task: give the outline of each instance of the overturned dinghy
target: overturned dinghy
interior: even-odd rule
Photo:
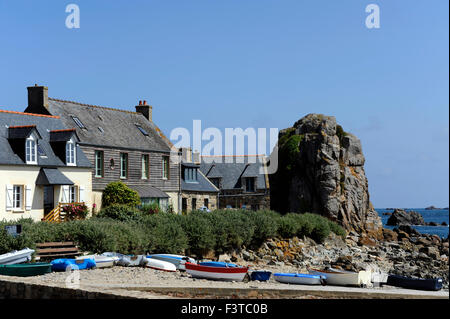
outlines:
[[[90,259],[94,260],[96,264],[96,268],[105,268],[114,266],[115,262],[119,261],[119,257],[115,256],[114,257],[110,257],[102,255],[87,255],[83,256],[80,256],[75,259],[77,260],[81,260]]]
[[[151,258],[147,258],[148,263],[147,261],[146,267],[151,268],[157,270],[170,272],[174,272],[177,270],[176,266],[172,263],[165,261],[157,259]]]
[[[120,266],[133,267],[145,267],[148,263],[148,259],[143,255],[139,255],[131,256],[123,255],[117,262],[116,264]]]
[[[310,274],[316,275],[325,276],[327,285],[347,286],[368,287],[372,286],[372,273],[369,271],[365,271],[353,272],[337,269],[329,268],[326,270],[322,270],[312,269]]]
[[[275,280],[282,283],[292,284],[309,285],[325,285],[326,283],[326,277],[321,275],[316,275],[297,273],[276,273],[273,275]]]
[[[87,258],[85,259],[56,259],[52,261],[51,262],[52,267],[52,271],[58,271],[77,270],[81,270],[95,268],[96,266],[96,262],[92,259]]]
[[[26,248],[18,251],[14,251],[4,254],[0,255],[0,265],[10,265],[28,262],[31,261],[31,256],[34,252],[34,250],[32,249]]]
[[[179,255],[173,254],[153,254],[146,256],[149,259],[155,259],[165,261],[171,263],[175,265],[176,269],[183,270],[185,270],[185,263],[187,262],[196,263],[196,262],[193,258],[186,256]]]
[[[24,277],[44,275],[44,274],[51,273],[52,269],[52,265],[49,263],[30,263],[28,264],[20,264],[4,265],[0,265],[0,275],[13,276]]]
[[[442,278],[430,279],[425,279],[413,278],[405,277],[397,275],[389,275],[387,279],[387,285],[393,286],[410,289],[421,290],[432,291],[436,291],[441,290],[443,286],[443,282]]]

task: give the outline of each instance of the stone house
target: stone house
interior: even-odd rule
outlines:
[[[192,153],[191,148],[180,148],[181,156],[181,181],[182,213],[188,213],[194,210],[201,209],[213,210],[218,209],[218,197],[219,189],[213,184],[206,177],[200,170],[200,153]]]
[[[269,177],[264,162],[266,156],[260,155],[252,156],[202,156],[201,160],[200,171],[220,190],[219,197],[219,208],[235,208],[257,210],[266,209],[270,209],[270,196]]]
[[[92,186],[91,164],[83,152],[79,144],[80,140],[75,130],[67,128],[59,116],[42,115],[0,110],[0,220],[16,220],[22,218],[30,218],[38,222],[61,203],[85,203],[89,208],[92,204]]]
[[[43,86],[28,87],[28,107],[25,112],[59,116],[66,127],[75,129],[79,140],[79,145],[92,165],[92,201],[96,206],[97,211],[101,208],[102,192],[109,183],[115,181],[121,181],[139,193],[142,204],[156,202],[164,209],[171,209],[175,212],[179,212],[180,200],[180,165],[175,161],[171,161],[171,152],[172,144],[155,124],[152,118],[152,107],[145,102],[140,101],[135,108],[135,112],[51,98],[48,97],[48,88]]]

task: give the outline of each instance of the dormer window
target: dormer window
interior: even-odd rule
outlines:
[[[251,177],[250,178],[246,178],[245,191],[248,192],[253,192],[257,191],[255,189],[255,178]]]
[[[26,163],[29,164],[37,164],[37,151],[36,140],[34,136],[32,135],[26,139]]]
[[[198,181],[198,175],[197,168],[185,168],[184,177],[186,182],[191,183],[197,183]]]
[[[75,148],[76,146],[73,140],[73,138],[66,143],[66,165],[71,166],[75,166],[76,164],[76,153]]]

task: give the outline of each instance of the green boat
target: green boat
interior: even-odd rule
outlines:
[[[25,277],[42,275],[48,273],[52,272],[51,267],[53,266],[49,263],[29,263],[27,264],[22,264],[4,265],[0,265],[0,275],[12,276]]]

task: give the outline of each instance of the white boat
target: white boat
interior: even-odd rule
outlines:
[[[352,272],[329,268],[331,269],[323,270],[312,269],[311,274],[316,275],[321,275],[326,277],[326,285],[349,286],[359,286],[357,287],[365,286],[367,287],[372,286],[372,275],[371,271],[366,271]]]
[[[196,262],[193,258],[186,256],[179,255],[173,254],[152,254],[147,256],[145,256],[149,259],[155,259],[162,260],[168,262],[169,262],[175,265],[177,269],[181,270],[185,270],[185,263],[187,262],[196,263]]]
[[[148,263],[147,261],[146,267],[151,268],[157,270],[172,272],[174,272],[177,270],[176,266],[172,263],[165,261],[153,258],[147,258]]]
[[[378,272],[374,272],[373,274],[372,272],[372,283],[377,284],[386,284],[389,276],[387,273]]]
[[[117,261],[116,265],[129,267],[138,266],[144,267],[148,264],[148,260],[145,255],[133,255],[135,256],[122,255],[118,261]]]
[[[192,277],[196,278],[216,280],[229,281],[243,281],[248,271],[248,267],[230,267],[204,266],[186,262],[185,264],[186,270]]]
[[[34,252],[34,250],[32,249],[26,248],[18,251],[14,251],[4,254],[0,255],[0,264],[3,265],[9,265],[23,263],[31,261],[31,256]]]
[[[102,255],[97,255],[93,254],[95,255],[87,255],[76,257],[76,260],[90,259],[94,260],[96,264],[96,268],[101,268],[112,267],[119,259],[119,257],[115,256],[111,257]]]
[[[277,273],[273,274],[275,280],[282,283],[292,284],[309,285],[323,285],[325,282],[326,277],[322,275],[316,275],[296,273]]]

